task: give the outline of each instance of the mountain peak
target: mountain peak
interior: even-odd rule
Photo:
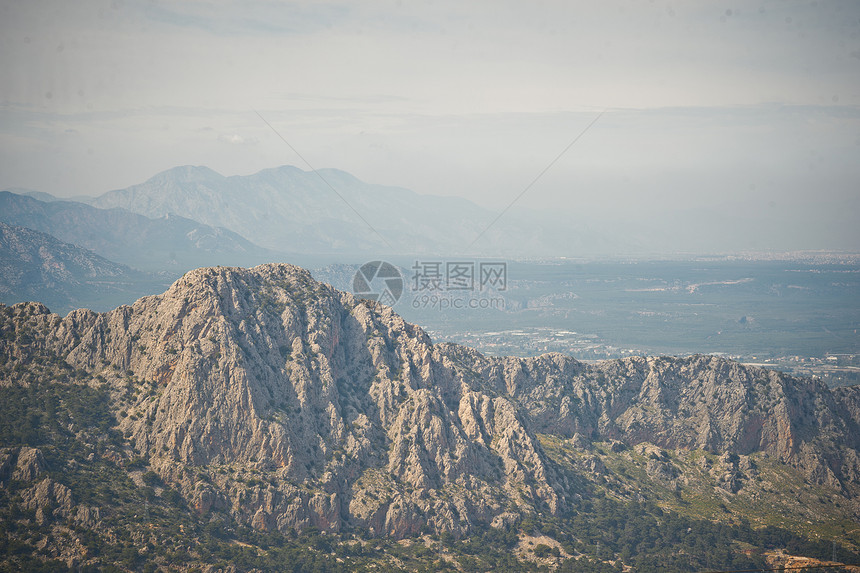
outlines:
[[[277,284],[282,290],[297,286],[306,287],[318,284],[307,270],[294,265],[283,263],[267,263],[250,268],[222,266],[198,268],[187,272],[172,284],[162,297],[184,297],[194,292],[208,292],[223,299],[228,292],[232,295],[238,290],[238,296],[247,297],[255,291],[268,285]]]
[[[224,179],[224,176],[210,168],[205,166],[199,166],[185,165],[183,166],[178,166],[168,169],[157,174],[150,178],[147,182],[156,182],[168,180],[172,180],[182,182],[207,181],[215,181]]]

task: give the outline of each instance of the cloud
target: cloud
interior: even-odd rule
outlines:
[[[180,2],[170,1],[158,3],[149,2],[140,6],[142,17],[155,23],[181,28],[196,29],[221,36],[243,36],[263,34],[281,35],[286,34],[306,34],[321,30],[345,19],[350,12],[348,4],[331,3],[279,2],[268,0],[250,0],[239,3],[211,0],[202,0],[194,2]]]
[[[258,143],[257,139],[253,137],[247,138],[235,133],[231,134],[220,134],[217,139],[222,142],[228,143],[234,145],[252,145]]]

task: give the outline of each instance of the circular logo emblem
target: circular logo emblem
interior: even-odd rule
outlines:
[[[353,293],[359,298],[376,301],[391,306],[397,303],[403,292],[404,282],[400,271],[390,263],[382,261],[372,261],[361,266],[354,276],[353,281]]]

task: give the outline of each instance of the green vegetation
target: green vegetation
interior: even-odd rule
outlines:
[[[594,455],[606,466],[606,472],[589,490],[592,500],[574,509],[573,528],[585,546],[573,546],[580,551],[594,557],[598,542],[609,555],[618,555],[626,565],[636,564],[635,571],[664,570],[681,567],[678,555],[686,555],[690,569],[732,569],[742,546],[752,556],[767,550],[785,549],[786,553],[829,560],[833,549],[832,540],[837,540],[838,560],[847,563],[860,563],[860,538],[848,510],[833,502],[836,492],[808,484],[798,471],[766,457],[755,461],[756,470],[737,494],[732,495],[718,487],[705,468],[718,464],[719,456],[699,451],[668,452],[654,447],[617,450],[607,443],[596,443],[593,452],[583,452],[558,436],[540,435],[541,444],[554,461],[567,472],[577,475],[580,459]],[[682,469],[687,482],[682,486],[649,478],[646,470],[649,459]],[[619,522],[624,525],[621,537],[612,534],[601,536],[602,531],[617,531]],[[618,514],[622,506],[633,512],[625,518]],[[592,515],[592,520],[582,520],[582,515]],[[590,548],[587,542],[592,531]]]

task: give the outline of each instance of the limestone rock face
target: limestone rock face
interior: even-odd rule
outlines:
[[[0,448],[0,485],[10,480],[15,480],[27,482],[34,480],[45,471],[47,466],[42,452],[37,448],[25,447],[14,447]]]
[[[32,481],[45,470],[46,464],[43,456],[40,450],[36,448],[22,447],[18,452],[15,468],[11,475],[12,479],[24,481]]]
[[[56,482],[50,478],[46,478],[22,494],[25,507],[36,511],[36,521],[42,524],[52,512],[64,517],[70,517],[74,506],[70,489],[66,486]]]
[[[785,463],[802,468],[816,484],[840,487],[847,483],[857,483],[858,468],[855,457],[858,450],[860,389],[855,387],[830,390],[819,380],[795,378],[784,373],[746,366],[713,356],[631,358],[612,360],[587,366],[560,355],[546,355],[531,359],[483,359],[476,354],[477,372],[488,379],[499,392],[505,390],[521,405],[527,425],[536,432],[551,433],[570,438],[581,436],[620,440],[629,445],[646,442],[670,449],[701,449],[717,453],[749,454],[762,451]]]
[[[224,507],[261,530],[312,526],[337,531],[347,524],[401,537],[425,529],[464,532],[477,523],[490,523],[498,514],[543,508],[558,512],[565,496],[533,433],[524,424],[516,407],[504,396],[488,395],[443,348],[436,348],[422,330],[405,322],[387,307],[361,301],[312,280],[307,271],[287,265],[267,265],[250,270],[222,268],[193,270],[164,293],[103,314],[77,310],[61,320],[41,308],[32,312],[51,323],[52,345],[75,368],[101,372],[131,397],[119,427],[166,481],[174,484],[199,512]],[[262,485],[251,485],[233,478],[248,471],[267,476]],[[207,483],[190,477],[189,467],[214,471]],[[214,474],[215,468],[230,468],[226,478]]]
[[[744,457],[758,451],[801,469],[814,482],[842,487],[856,483],[860,470],[860,392],[854,388],[828,389],[820,383],[706,356],[683,358],[630,358],[587,365],[557,353],[528,359],[486,357],[473,350],[450,344],[433,344],[427,334],[382,305],[363,301],[314,281],[306,271],[290,265],[265,265],[253,268],[203,268],[188,273],[164,292],[102,314],[80,309],[62,319],[37,304],[27,308],[28,321],[41,322],[50,335],[8,352],[27,352],[29,348],[49,348],[73,367],[101,376],[112,386],[120,429],[166,484],[175,488],[198,514],[221,509],[260,530],[286,530],[311,526],[334,532],[353,526],[401,538],[425,530],[465,534],[478,524],[511,524],[526,512],[557,513],[565,508],[575,489],[543,450],[538,435],[553,433],[586,450],[592,440],[615,440],[619,450],[647,442],[662,448],[702,449],[730,456],[718,465],[726,490],[736,492],[751,469]],[[38,451],[0,451],[0,475],[33,481],[45,465]],[[40,508],[42,498],[72,515],[59,484],[46,480],[36,485],[31,497]],[[657,456],[646,468],[652,477],[669,485],[679,477],[670,462]],[[582,462],[596,476],[607,471],[598,458],[585,456]],[[74,514],[84,522],[96,522],[99,516],[92,507]]]

